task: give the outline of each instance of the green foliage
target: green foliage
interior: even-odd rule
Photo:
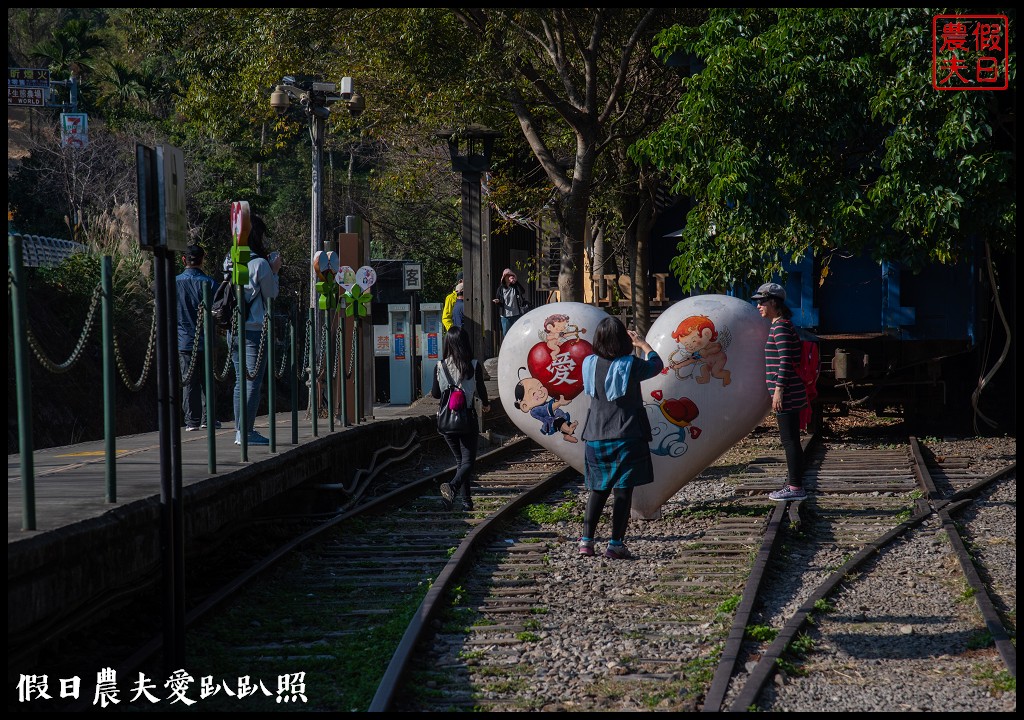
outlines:
[[[663,57],[675,52],[696,55],[705,66],[686,80],[676,114],[633,148],[634,157],[651,162],[671,176],[674,191],[694,199],[672,268],[685,289],[723,290],[737,283],[753,284],[780,273],[782,261],[812,254],[824,263],[835,252],[870,252],[877,259],[897,260],[913,270],[927,263],[953,263],[965,256],[974,237],[988,238],[997,248],[1015,250],[1015,204],[1012,136],[1002,124],[1011,93],[938,92],[931,88],[930,51],[932,11],[921,9],[795,9],[715,9],[700,28],[673,27],[662,32],[656,51]]]
[[[778,633],[776,629],[766,625],[751,625],[746,628],[746,636],[754,641],[763,642],[770,642],[774,640]]]
[[[800,633],[787,645],[787,650],[800,656],[804,656],[813,650],[814,646],[814,642],[812,638],[805,633]]]
[[[554,524],[560,522],[568,522],[578,517],[579,512],[574,501],[557,504],[559,505],[539,504],[532,504],[525,507],[522,512],[530,521],[540,524]]]
[[[1006,670],[995,670],[991,668],[983,667],[979,667],[974,670],[973,677],[990,687],[992,691],[1000,693],[1012,692],[1016,693],[1016,678]]]
[[[975,596],[977,592],[973,587],[967,586],[956,599],[957,602],[968,602],[972,600]]]
[[[834,605],[824,598],[820,598],[814,603],[813,607],[816,612],[823,613],[828,613],[833,612],[835,608]]]
[[[741,601],[741,596],[737,595],[732,595],[717,606],[716,611],[716,616],[729,614],[733,614]]]

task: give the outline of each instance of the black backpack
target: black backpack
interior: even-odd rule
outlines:
[[[211,309],[214,322],[218,328],[226,331],[231,328],[236,313],[237,303],[236,289],[229,279],[224,279],[217,286],[213,295]]]

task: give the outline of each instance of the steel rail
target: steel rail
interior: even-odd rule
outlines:
[[[449,591],[471,565],[476,551],[493,533],[515,517],[521,508],[542,498],[567,481],[576,471],[569,466],[553,473],[504,505],[469,532],[426,594],[395,651],[368,709],[369,712],[385,712],[390,710],[418,643],[425,635],[432,619],[437,616],[443,607]]]

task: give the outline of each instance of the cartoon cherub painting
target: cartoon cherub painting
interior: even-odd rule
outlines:
[[[552,362],[557,362],[561,345],[569,340],[581,340],[581,334],[586,332],[586,328],[582,329],[569,323],[570,317],[564,314],[554,314],[547,317],[543,323],[544,330],[538,332],[541,340],[545,342],[550,351]]]
[[[574,443],[579,442],[574,433],[578,423],[572,422],[569,414],[560,408],[570,403],[561,395],[557,401],[550,396],[546,387],[538,380],[528,375],[524,377],[525,366],[519,369],[520,379],[515,388],[514,395],[516,408],[540,421],[542,434],[547,435],[561,434],[564,441]]]
[[[700,374],[694,379],[700,384],[706,384],[713,377],[722,381],[723,388],[731,383],[731,372],[725,369],[727,358],[724,348],[727,343],[727,336],[720,337],[712,320],[705,315],[694,315],[684,319],[671,336],[681,345],[669,357],[668,369],[672,369],[677,371],[681,368],[699,363]]]
[[[688,451],[687,435],[693,440],[697,439],[703,431],[693,424],[699,414],[698,406],[690,399],[685,397],[673,398],[664,398],[661,390],[654,390],[651,395],[655,402],[643,404],[651,427],[651,440],[649,444],[652,454],[671,457],[680,457]]]

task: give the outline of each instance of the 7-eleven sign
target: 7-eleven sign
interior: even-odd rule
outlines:
[[[61,121],[61,138],[62,146],[74,148],[85,148],[88,144],[88,115],[85,113],[62,113],[60,117]]]

